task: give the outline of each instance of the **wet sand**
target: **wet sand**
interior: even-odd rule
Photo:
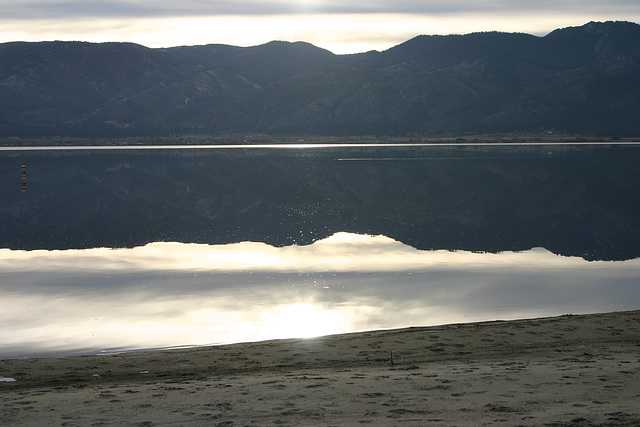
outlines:
[[[489,322],[357,333],[310,339],[283,340],[174,350],[63,358],[0,360],[0,425],[24,426],[175,425],[421,425],[624,426],[640,426],[640,311],[547,318],[502,322]]]

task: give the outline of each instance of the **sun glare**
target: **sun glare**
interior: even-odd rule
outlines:
[[[281,306],[267,312],[263,313],[263,322],[265,331],[270,337],[287,338],[308,338],[345,332],[348,330],[346,321],[342,315],[336,312],[319,308],[309,304],[296,304],[292,305]]]

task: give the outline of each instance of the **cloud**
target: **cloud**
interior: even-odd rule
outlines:
[[[497,0],[481,2],[466,0],[439,1],[401,0],[346,1],[332,0],[283,0],[266,2],[254,0],[219,0],[215,1],[193,0],[185,0],[178,2],[171,0],[121,0],[99,1],[73,0],[62,1],[32,0],[1,0],[0,5],[3,11],[3,19],[66,19],[74,17],[127,18],[171,17],[195,17],[229,15],[287,15],[304,13],[309,14],[409,14],[436,15],[475,14],[505,14],[537,12],[545,12],[594,13],[637,12],[638,6],[636,0],[617,0],[604,2],[600,0],[581,1],[571,0],[541,0],[534,2],[527,0]]]
[[[286,13],[291,13],[294,9],[293,4],[285,2],[271,2],[267,4],[263,2],[247,0],[242,1],[231,1],[225,0],[212,2],[208,1],[188,0],[178,2],[165,0],[157,1],[144,0],[140,1],[115,0],[107,1],[87,1],[79,0],[57,1],[36,0],[14,1],[0,1],[3,11],[3,19],[67,19],[75,17],[114,18],[132,18],[202,16],[229,15],[268,15]]]
[[[80,270],[137,271],[248,271],[253,270],[287,272],[297,272],[301,270],[318,272],[371,271],[398,271],[457,268],[461,265],[473,266],[478,269],[515,267],[519,269],[538,268],[543,265],[547,268],[566,267],[583,268],[604,263],[587,263],[583,259],[558,257],[546,250],[538,248],[529,251],[497,254],[460,251],[421,251],[384,236],[372,236],[347,233],[338,233],[307,246],[288,246],[279,248],[257,242],[246,242],[223,245],[189,244],[170,242],[157,242],[130,249],[116,249],[100,248],[80,250],[32,251],[16,251],[0,248],[0,268],[4,271],[25,271],[37,264],[39,271],[53,271],[63,268]]]

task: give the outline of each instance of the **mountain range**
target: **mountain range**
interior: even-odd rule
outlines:
[[[629,22],[591,22],[582,26],[558,29],[543,37],[525,34],[492,32],[441,36],[419,36],[387,50],[339,56],[308,43],[275,41],[250,48],[216,44],[151,49],[134,43],[42,42],[13,42],[0,44],[0,136],[72,136],[97,137],[259,133],[278,135],[460,136],[484,133],[539,132],[551,130],[573,134],[601,136],[640,136],[640,25]]]

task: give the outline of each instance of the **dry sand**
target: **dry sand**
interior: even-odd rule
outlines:
[[[62,425],[66,426],[131,425],[414,425],[527,425],[546,426],[640,425],[640,311],[456,325],[358,333],[325,337],[113,355],[42,359],[0,360],[0,425]]]

